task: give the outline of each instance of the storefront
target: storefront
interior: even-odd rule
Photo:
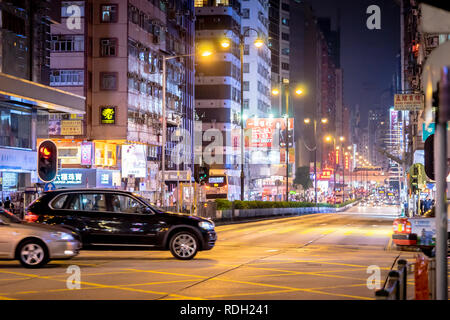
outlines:
[[[29,190],[36,190],[34,184],[38,182],[37,173],[37,137],[48,138],[48,119],[50,113],[85,114],[85,98],[47,86],[6,74],[0,72],[0,194],[0,198],[3,202],[9,196],[17,209],[15,213],[23,213],[23,209],[33,197],[26,198],[25,193]]]
[[[56,178],[53,182],[57,189],[68,188],[120,188],[121,184],[121,176],[119,170],[93,169],[78,169],[61,169],[58,173]]]

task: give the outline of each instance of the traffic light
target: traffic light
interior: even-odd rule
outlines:
[[[209,174],[209,168],[207,166],[203,166],[199,168],[199,181],[201,182],[205,181],[206,182],[208,178]]]
[[[434,165],[434,134],[428,137],[425,142],[424,147],[424,156],[425,172],[429,179],[434,180],[435,180]]]
[[[49,182],[53,181],[56,177],[58,169],[58,161],[57,148],[54,142],[49,140],[45,140],[39,145],[38,150],[38,165],[37,169],[38,175],[41,180],[45,182]]]
[[[207,181],[209,176],[209,168],[207,165],[203,165],[195,164],[194,167],[194,178],[197,183],[200,183],[204,181]]]

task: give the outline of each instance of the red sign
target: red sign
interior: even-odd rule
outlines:
[[[282,118],[251,118],[247,120],[246,125],[247,129],[251,129],[251,138],[249,146],[259,148],[259,147],[268,148],[272,147],[273,143],[273,137],[274,133],[278,131],[280,135],[280,146],[283,147],[284,142],[282,142],[286,140],[285,134],[286,128],[286,119]],[[293,133],[294,123],[293,118],[289,118],[288,125],[289,125],[288,130],[291,133],[288,133],[289,139],[289,147],[293,147]]]
[[[318,174],[318,179],[321,180],[330,180],[331,177],[333,173],[333,169],[325,169],[321,172],[323,173]]]

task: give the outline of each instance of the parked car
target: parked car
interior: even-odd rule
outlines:
[[[163,250],[170,250],[174,257],[184,260],[192,259],[201,250],[209,250],[214,247],[217,237],[214,224],[211,220],[199,217],[165,211],[152,205],[144,198],[134,193],[123,191],[107,189],[66,189],[47,192],[28,207],[25,219],[30,222],[53,225],[60,225],[71,229],[79,234],[83,245],[83,249],[109,247],[133,249],[141,248]]]
[[[14,260],[15,259],[19,260],[22,265],[27,268],[37,268],[43,266],[53,259],[69,259],[77,255],[82,244],[77,240],[77,235],[71,231],[63,228],[26,223],[18,218],[10,212],[4,209],[0,209],[0,259]]]

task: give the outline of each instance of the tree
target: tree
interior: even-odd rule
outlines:
[[[313,185],[313,184],[310,177],[309,168],[308,166],[304,166],[302,167],[298,167],[296,170],[295,178],[293,183],[295,184],[293,185],[301,185],[303,188],[303,190],[306,190],[314,186]]]

